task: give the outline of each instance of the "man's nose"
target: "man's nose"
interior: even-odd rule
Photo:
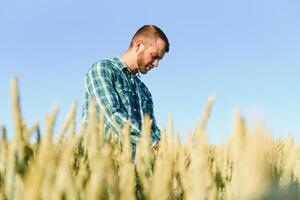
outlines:
[[[153,66],[156,67],[158,66],[159,62],[158,58],[157,60],[156,58],[153,63]]]

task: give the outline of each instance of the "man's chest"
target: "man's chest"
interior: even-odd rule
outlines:
[[[144,89],[143,84],[141,84],[140,80],[137,79],[137,77],[131,77],[125,74],[123,74],[117,73],[114,82],[115,89],[121,101],[122,101],[124,105],[131,106],[137,106],[138,104],[142,107],[148,106],[147,105],[151,100],[151,96],[148,95],[145,88]]]

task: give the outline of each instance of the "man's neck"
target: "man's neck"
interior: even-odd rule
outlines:
[[[127,52],[124,53],[122,57],[121,55],[121,58],[127,67],[130,73],[134,74],[134,75],[138,73],[138,69],[137,66],[136,68],[137,64],[133,58],[132,60],[133,56],[132,54],[131,56],[131,53],[127,51]]]

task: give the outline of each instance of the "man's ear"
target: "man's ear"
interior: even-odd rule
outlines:
[[[144,44],[142,40],[136,40],[136,42],[134,44],[135,50],[137,53],[141,52],[144,48]]]

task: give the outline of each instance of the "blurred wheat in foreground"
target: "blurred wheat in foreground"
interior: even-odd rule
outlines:
[[[220,146],[209,145],[206,140],[206,125],[215,99],[210,99],[198,126],[188,137],[185,144],[181,143],[178,134],[174,135],[173,123],[171,121],[167,132],[163,129],[159,149],[154,150],[149,148],[150,136],[149,129],[151,122],[146,120],[143,130],[143,136],[137,145],[136,164],[131,163],[131,145],[129,141],[129,130],[128,125],[119,133],[121,140],[116,145],[114,137],[104,141],[103,124],[103,114],[96,120],[95,109],[90,109],[89,124],[85,126],[81,126],[79,132],[75,131],[76,124],[75,119],[77,105],[73,104],[68,115],[59,131],[57,139],[52,137],[58,109],[56,107],[46,118],[46,125],[45,130],[41,131],[38,123],[29,128],[25,123],[21,113],[17,81],[13,79],[12,84],[12,108],[14,124],[14,136],[13,140],[8,140],[5,127],[1,127],[0,160],[0,199],[26,199],[30,200],[41,199],[153,199],[189,199],[193,200],[210,199],[235,199],[239,200],[266,199],[299,199],[299,185],[300,173],[299,148],[290,137],[284,140],[273,141],[271,135],[259,126],[253,133],[249,133],[242,118],[237,111],[235,118],[235,127],[232,135],[227,144]],[[33,143],[29,141],[32,137],[36,137]]]

